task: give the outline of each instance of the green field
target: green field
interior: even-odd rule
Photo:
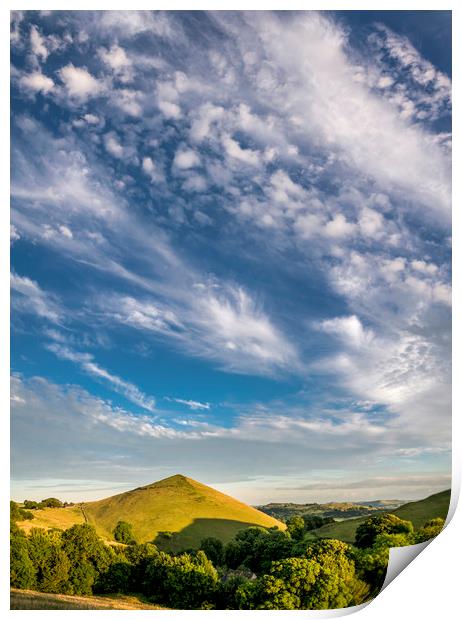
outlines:
[[[134,536],[138,542],[154,541],[160,548],[176,551],[191,548],[197,548],[204,537],[213,536],[226,542],[232,539],[239,530],[253,526],[286,528],[281,522],[233,498],[182,475],[177,475],[146,486],[95,502],[90,502],[71,507],[39,510],[34,511],[35,518],[30,521],[17,523],[23,529],[28,531],[32,527],[57,527],[65,529],[76,523],[88,522],[93,525],[100,536],[107,540],[113,540],[113,531],[118,521],[123,520],[132,524]],[[166,536],[163,532],[173,533]]]
[[[28,590],[11,589],[10,594],[10,610],[43,610],[48,609],[55,610],[109,610],[113,609],[120,610],[145,610],[166,609],[157,605],[144,603],[134,596],[113,595],[99,596],[75,596],[45,593]]]
[[[390,512],[403,519],[411,521],[416,529],[420,528],[427,521],[433,518],[440,517],[445,519],[448,512],[450,497],[450,489],[442,492],[432,495],[422,500],[408,503]],[[350,543],[354,543],[356,530],[358,526],[366,520],[366,516],[325,525],[317,530],[310,532],[310,536],[318,538],[335,538]]]

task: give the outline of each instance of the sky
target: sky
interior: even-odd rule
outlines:
[[[73,501],[102,498],[180,472],[250,503],[421,498],[451,486],[451,13],[443,11],[233,12],[18,11],[11,13],[11,466],[13,499],[56,497]]]

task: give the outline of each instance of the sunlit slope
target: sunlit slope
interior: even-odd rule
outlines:
[[[164,480],[98,501],[82,504],[82,508],[87,521],[94,525],[100,535],[110,539],[118,521],[123,520],[132,524],[135,537],[138,542],[154,541],[159,545],[173,550],[197,547],[202,539],[208,536],[214,536],[225,542],[231,539],[241,529],[254,525],[270,528],[275,526],[282,529],[284,525],[275,519],[235,499],[185,476],[175,475]],[[163,532],[174,532],[172,537],[159,535]]]
[[[422,500],[405,504],[397,509],[389,512],[403,519],[411,521],[416,529],[420,528],[426,521],[437,517],[446,518],[448,512],[450,497],[450,489],[442,492],[432,495]],[[320,538],[335,538],[350,543],[354,542],[357,527],[367,519],[362,517],[326,525],[312,532],[313,537]]]
[[[46,508],[39,510],[32,510],[33,519],[16,523],[21,529],[27,533],[33,528],[37,528],[50,529],[55,528],[65,530],[75,524],[80,524],[86,522],[81,508],[77,505],[64,508]]]

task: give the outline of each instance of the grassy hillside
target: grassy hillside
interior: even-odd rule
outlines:
[[[115,609],[120,610],[142,610],[165,609],[156,605],[143,603],[137,598],[133,596],[114,595],[100,596],[75,596],[45,593],[28,590],[24,590],[12,589],[10,593],[10,609],[15,610],[34,610],[57,609],[66,610],[70,609],[83,610]]]
[[[196,548],[202,539],[208,536],[214,536],[228,542],[240,529],[254,525],[284,528],[280,522],[261,512],[222,493],[182,475],[176,475],[155,483],[102,500],[83,504],[82,509],[88,522],[94,525],[100,535],[111,539],[113,530],[120,519],[132,523],[135,537],[139,542],[154,541],[161,547],[176,550],[187,548]],[[161,532],[173,532],[173,536],[169,538],[163,536]]]
[[[64,508],[47,508],[31,511],[35,518],[26,521],[18,522],[18,526],[27,533],[34,527],[46,529],[57,528],[65,530],[75,524],[85,523],[85,519],[82,510],[79,506],[75,505]]]
[[[386,511],[392,513],[403,519],[412,521],[415,529],[420,528],[425,522],[433,518],[440,517],[445,519],[448,511],[450,498],[450,490],[446,490],[419,501],[408,503],[392,511]],[[364,517],[334,523],[326,525],[310,533],[313,536],[317,538],[335,538],[350,543],[354,542],[357,527],[367,519]]]
[[[427,520],[439,517],[445,519],[448,513],[450,498],[450,489],[442,492],[432,495],[423,500],[408,503],[393,511],[395,515],[403,519],[411,521],[416,529],[422,527]]]
[[[284,528],[285,526],[277,520],[233,498],[180,474],[158,482],[98,501],[85,503],[64,508],[49,508],[33,511],[34,519],[17,523],[27,533],[33,527],[66,529],[75,524],[87,522],[94,525],[99,535],[107,540],[112,541],[114,528],[119,520],[127,521],[133,525],[133,532],[138,542],[154,541],[159,547],[174,551],[190,548],[197,548],[201,540],[208,536],[215,536],[225,542],[229,541],[241,529],[252,526],[273,527]],[[169,531],[172,535],[162,535]]]

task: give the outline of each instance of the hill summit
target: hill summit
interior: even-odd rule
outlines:
[[[281,529],[285,527],[281,522],[266,514],[210,487],[178,473],[177,475],[102,500],[80,504],[85,520],[94,526],[100,535],[108,539],[112,539],[115,526],[120,519],[132,523],[134,536],[138,542],[152,541],[159,546],[176,551],[187,548],[197,548],[203,538],[213,536],[227,542],[240,530],[251,526],[274,527]]]

